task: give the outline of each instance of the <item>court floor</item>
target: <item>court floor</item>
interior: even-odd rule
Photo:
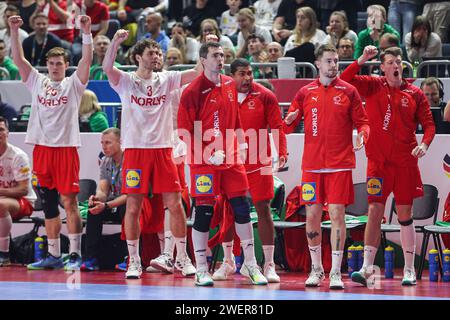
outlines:
[[[107,271],[97,272],[75,272],[67,273],[61,270],[51,271],[28,271],[24,266],[7,266],[0,269],[0,299],[5,300],[121,300],[252,300],[398,300],[431,300],[450,299],[450,283],[428,281],[428,274],[424,273],[422,280],[415,287],[402,287],[400,283],[401,279],[401,270],[396,270],[395,279],[381,279],[377,288],[369,289],[352,282],[346,274],[344,277],[345,289],[337,291],[328,289],[328,279],[318,288],[305,288],[304,283],[307,277],[305,273],[286,272],[280,271],[281,283],[264,286],[253,286],[243,276],[236,274],[232,279],[215,283],[214,287],[195,287],[192,278],[185,278],[179,273],[172,274],[150,273],[144,273],[142,278],[138,280],[126,280],[122,272]]]

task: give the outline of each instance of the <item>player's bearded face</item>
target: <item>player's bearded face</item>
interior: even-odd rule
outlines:
[[[144,69],[149,69],[153,70],[157,68],[159,64],[159,50],[156,48],[145,48],[144,52],[143,52],[142,56],[140,56],[139,66],[141,66],[141,64]],[[138,56],[139,55],[135,56],[138,57]]]
[[[334,52],[324,52],[322,56],[319,60],[315,61],[319,69],[320,75],[331,79],[335,78],[337,75],[338,69],[337,65],[338,61],[338,54]]]

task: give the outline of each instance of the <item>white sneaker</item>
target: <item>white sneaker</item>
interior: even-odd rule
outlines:
[[[162,254],[156,258],[151,260],[150,262],[150,266],[158,270],[169,273],[173,273],[174,271],[174,266],[172,257],[171,257],[166,253]]]
[[[219,269],[215,271],[212,277],[214,281],[215,280],[220,281],[227,280],[228,277],[232,275],[236,272],[236,265],[234,261],[234,260],[230,261],[223,261]]]
[[[325,276],[323,268],[316,268],[318,269],[313,268],[308,278],[305,283],[306,287],[319,287],[322,281],[324,280]]]
[[[195,277],[194,284],[198,286],[213,286],[214,283],[212,277],[211,279],[211,275],[206,271],[200,271],[195,273]]]
[[[161,273],[161,270],[159,270],[151,266],[149,266],[146,268],[146,272],[151,273]]]
[[[339,272],[333,272],[329,274],[330,283],[329,284],[329,288],[332,289],[344,289],[344,284],[341,277],[341,273]]]
[[[196,269],[193,265],[190,258],[186,255],[185,254],[183,258],[182,256],[179,260],[177,256],[177,258],[175,264],[175,268],[181,272],[183,276],[191,276],[195,274],[197,270]]]
[[[241,268],[240,270],[240,274],[249,278],[253,285],[267,285],[268,282],[264,275],[261,272],[259,268],[256,264],[254,265],[247,265],[244,263]]]
[[[372,275],[368,273],[366,268],[364,267],[358,271],[354,271],[351,275],[351,279],[354,283],[355,282],[362,284],[363,286],[367,286],[367,279]]]
[[[130,257],[130,258],[127,270],[125,275],[126,277],[126,279],[140,279],[142,272],[142,268],[140,258],[136,259],[132,257]]]
[[[264,267],[264,275],[270,284],[271,283],[278,283],[280,282],[280,278],[277,274],[275,268],[275,264],[273,263],[266,263]]]
[[[412,286],[416,285],[416,279],[415,270],[412,268],[404,268],[404,275],[402,281],[402,285],[405,286]]]

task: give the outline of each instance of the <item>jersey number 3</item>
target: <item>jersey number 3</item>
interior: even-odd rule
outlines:
[[[152,86],[147,86],[147,94],[148,96],[152,96]]]

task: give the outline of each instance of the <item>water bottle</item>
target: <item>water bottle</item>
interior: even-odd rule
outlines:
[[[450,249],[445,249],[443,252],[443,274],[442,281],[445,282],[450,282]]]
[[[432,282],[437,282],[438,280],[439,266],[439,260],[438,251],[435,249],[433,249],[429,251],[429,280]]]
[[[358,270],[362,270],[361,269],[363,265],[364,257],[364,247],[361,245],[360,245],[356,247],[357,253],[357,266]]]
[[[349,246],[348,250],[347,259],[348,266],[348,270],[349,278],[353,272],[358,270],[358,265],[356,247],[352,245],[353,246]]]
[[[385,248],[385,252],[384,256],[385,260],[385,278],[394,278],[394,248],[390,246],[389,246]]]
[[[242,256],[235,256],[236,272],[237,273],[239,273],[242,265]]]
[[[41,237],[37,237],[35,238],[34,247],[34,261],[36,262],[41,260],[44,259],[45,255],[45,242],[43,238]]]

